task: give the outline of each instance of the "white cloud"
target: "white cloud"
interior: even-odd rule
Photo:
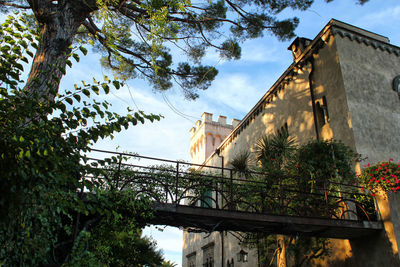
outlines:
[[[224,113],[224,110],[221,110],[221,107],[227,107],[232,110],[242,113],[243,115],[247,113],[264,93],[266,89],[262,81],[244,73],[231,73],[219,76],[212,86],[209,90],[213,92],[209,94],[209,97],[208,101],[213,102],[215,106],[220,108],[220,113]]]
[[[242,45],[242,54],[241,61],[248,63],[257,63],[278,62],[281,60],[281,54],[286,51],[281,51],[281,46],[282,44],[277,41],[273,38],[269,37],[270,38],[265,38],[254,40],[248,41]]]
[[[364,15],[362,18],[358,19],[363,26],[364,27],[376,27],[386,25],[388,24],[388,21],[391,21],[391,25],[395,21],[399,21],[400,23],[400,5],[396,5],[398,6],[384,8],[384,9]],[[397,24],[398,28],[399,24]]]

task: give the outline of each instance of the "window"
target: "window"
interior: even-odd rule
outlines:
[[[233,257],[230,261],[228,258],[227,263],[227,267],[234,267],[234,260]]]
[[[397,91],[397,93],[400,99],[400,75],[396,76],[393,80],[393,89],[396,93]]]
[[[200,202],[200,206],[203,207],[208,208],[212,208],[213,206],[213,198],[212,200],[213,195],[211,190],[210,190],[203,192]]]
[[[316,111],[317,119],[319,127],[321,127],[327,123],[329,122],[329,114],[327,105],[327,101],[325,96],[323,96],[322,99],[317,101],[316,104]]]
[[[193,252],[191,253],[186,256],[187,258],[187,266],[190,267],[195,267],[196,265],[196,252]]]
[[[203,267],[214,267],[214,242],[212,242],[206,245],[207,246],[202,247],[203,253]]]

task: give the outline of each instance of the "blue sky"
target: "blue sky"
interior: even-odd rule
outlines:
[[[286,50],[291,41],[285,42],[279,42],[274,37],[267,35],[263,38],[246,41],[242,46],[242,58],[237,61],[220,61],[216,52],[209,50],[203,63],[214,65],[219,69],[219,74],[209,89],[200,93],[200,98],[195,101],[186,101],[178,88],[173,88],[164,95],[177,111],[173,111],[169,106],[161,93],[155,93],[146,82],[139,80],[128,81],[129,86],[113,93],[107,100],[113,103],[114,109],[124,113],[127,107],[138,108],[147,113],[163,114],[164,118],[160,122],[150,123],[133,127],[119,134],[112,140],[104,140],[97,143],[95,147],[101,149],[125,151],[129,151],[148,156],[190,161],[189,148],[190,135],[189,130],[204,111],[214,113],[214,120],[220,115],[228,116],[228,122],[233,118],[242,119],[291,63],[292,59],[291,52]],[[296,31],[297,36],[313,39],[332,17],[342,21],[388,37],[393,45],[400,46],[400,2],[396,0],[371,0],[361,7],[351,0],[336,0],[328,4],[321,0],[316,0],[311,8],[303,12],[294,12],[290,10],[286,10],[279,16],[286,17],[296,16],[300,18],[300,24]],[[146,229],[145,233],[157,240],[158,245],[164,252],[165,258],[175,262],[180,266],[181,262],[182,233],[179,229],[168,227],[162,232],[153,227]],[[74,65],[63,79],[61,87],[70,88],[75,83],[85,80],[90,81],[94,76],[100,81],[103,74],[112,76],[101,69],[97,55],[91,53],[78,64]],[[185,119],[176,113],[186,114]],[[185,60],[178,57],[177,61]]]
[[[169,101],[180,112],[188,115],[186,119],[178,115],[169,108],[160,93],[155,93],[142,81],[133,81],[129,83],[137,106],[147,112],[160,113],[166,117],[160,122],[132,128],[118,136],[115,140],[100,143],[96,146],[113,150],[118,145],[125,150],[129,150],[141,154],[165,158],[190,160],[189,149],[189,142],[190,138],[189,129],[193,126],[196,119],[200,119],[201,114],[206,111],[214,114],[214,120],[220,115],[227,116],[229,122],[233,117],[241,120],[292,62],[292,53],[286,50],[290,42],[279,42],[274,37],[267,35],[263,38],[246,41],[242,47],[242,58],[237,61],[220,61],[216,53],[210,49],[205,59],[205,63],[215,65],[219,71],[219,75],[208,90],[200,93],[200,98],[193,102],[184,99],[178,88],[174,88],[165,94]],[[317,1],[309,10],[302,12],[284,11],[281,17],[290,16],[296,16],[300,18],[300,24],[296,31],[297,36],[313,39],[332,17],[334,18],[388,37],[393,45],[400,46],[400,2],[396,0],[371,0],[361,7],[350,0],[336,0],[328,4],[323,1]],[[167,227],[162,233],[151,226],[144,232],[156,239],[159,247],[163,249],[165,257],[181,265],[182,232],[176,228]]]

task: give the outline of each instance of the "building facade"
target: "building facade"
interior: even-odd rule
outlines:
[[[230,128],[220,128],[211,134],[222,139],[208,147],[207,134],[198,130],[207,125],[207,113],[192,131],[191,154],[194,162],[214,166],[228,166],[233,157],[243,151],[254,151],[255,144],[263,135],[273,133],[282,127],[287,127],[291,136],[295,137],[299,145],[313,139],[333,139],[340,140],[367,159],[372,164],[392,158],[396,161],[400,161],[400,48],[390,44],[388,38],[336,20],[331,20],[314,39],[298,38],[287,48],[293,53],[293,62],[274,84],[242,120]],[[389,202],[380,207],[386,232],[369,240],[331,240],[333,254],[319,266],[400,266],[398,247],[400,243],[400,196],[391,196]],[[184,232],[183,266],[257,266],[257,251],[241,247],[234,236],[229,233],[196,234]],[[238,261],[240,252],[247,254],[247,261]],[[196,136],[205,135],[202,148]],[[360,166],[356,166],[356,171],[360,171]],[[201,150],[202,155],[195,154]]]

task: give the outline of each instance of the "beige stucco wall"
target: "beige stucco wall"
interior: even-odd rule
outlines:
[[[318,127],[322,139],[335,139],[340,140],[364,156],[368,156],[368,161],[373,163],[391,158],[400,161],[400,98],[392,89],[392,81],[395,76],[400,74],[400,56],[349,38],[328,30],[321,37],[325,44],[316,52],[312,54],[313,64],[309,61],[296,67],[282,80],[276,95],[271,94],[263,104],[263,108],[256,116],[252,116],[247,125],[222,146],[220,156],[224,157],[224,166],[228,166],[233,157],[243,151],[255,152],[255,144],[263,135],[272,133],[287,123],[290,134],[295,137],[299,144],[315,138],[315,132],[310,92],[309,76],[313,65],[313,85],[316,102],[326,97],[330,119],[328,123]],[[400,266],[398,247],[400,239],[400,196],[389,196],[389,200],[377,199],[386,230],[377,235],[355,240],[330,240],[332,256],[323,260],[315,261],[313,266]],[[198,266],[201,266],[201,246],[214,239],[217,252],[221,251],[219,234],[214,233],[205,240],[203,234],[184,235],[183,267],[185,265],[185,255],[197,250]],[[225,243],[225,262],[239,250],[237,242],[228,236]],[[367,32],[349,27],[355,33],[364,34],[364,37],[375,38],[377,42],[384,43],[386,39]],[[208,165],[221,166],[221,158],[215,154],[205,163]],[[242,266],[257,266],[254,262]],[[256,254],[253,249],[254,259]],[[231,244],[227,240],[232,240]]]
[[[213,120],[213,114],[204,112],[202,115],[202,120],[198,120],[195,125],[190,131],[191,132],[190,147],[190,154],[192,158],[192,163],[203,164],[206,159],[210,156],[226,137],[228,135],[229,135],[234,127],[239,121],[235,119],[232,120],[232,124],[228,124],[225,116],[220,115],[216,121]]]
[[[274,132],[287,123],[290,134],[295,137],[298,143],[303,143],[315,137],[315,132],[313,120],[309,83],[309,73],[312,65],[308,64],[300,68],[296,68],[295,72],[282,82],[282,86],[275,96],[271,94],[270,103],[263,103],[264,108],[257,116],[256,115],[235,139],[222,149],[220,154],[224,159],[224,165],[229,167],[229,163],[235,155],[243,151],[255,152],[255,143],[265,134],[269,134]],[[215,252],[219,254],[215,262],[215,266],[221,266],[221,238],[219,233],[212,233],[209,237],[205,238],[206,234],[194,234],[185,232],[183,238],[184,242],[183,253],[183,266],[187,266],[187,260],[186,255],[196,251],[196,266],[202,266],[202,254],[201,247],[211,242],[214,242]],[[235,261],[235,266],[257,266],[257,251],[254,249],[245,248],[249,253],[249,262],[245,263],[238,263],[236,255],[241,249],[236,238],[229,234],[226,234],[224,242],[224,262],[233,258]],[[221,157],[215,154],[205,163],[208,165],[217,166],[221,166]]]
[[[224,254],[223,261],[224,259],[224,266],[226,266],[228,259],[230,262],[234,259],[234,267],[246,267],[250,266],[254,267],[257,266],[257,250],[251,250],[245,247],[241,247],[238,242],[238,239],[230,233],[225,231],[221,233],[219,232],[214,232],[210,234],[198,233],[189,233],[185,231],[183,238],[183,250],[182,267],[188,267],[186,256],[195,251],[196,253],[196,266],[203,266],[203,252],[202,247],[212,243],[214,244],[214,266],[218,267],[222,266],[222,259],[221,255]],[[242,249],[249,253],[248,262],[237,262],[237,253]],[[222,244],[221,239],[221,234],[223,237],[224,249],[221,248]]]

